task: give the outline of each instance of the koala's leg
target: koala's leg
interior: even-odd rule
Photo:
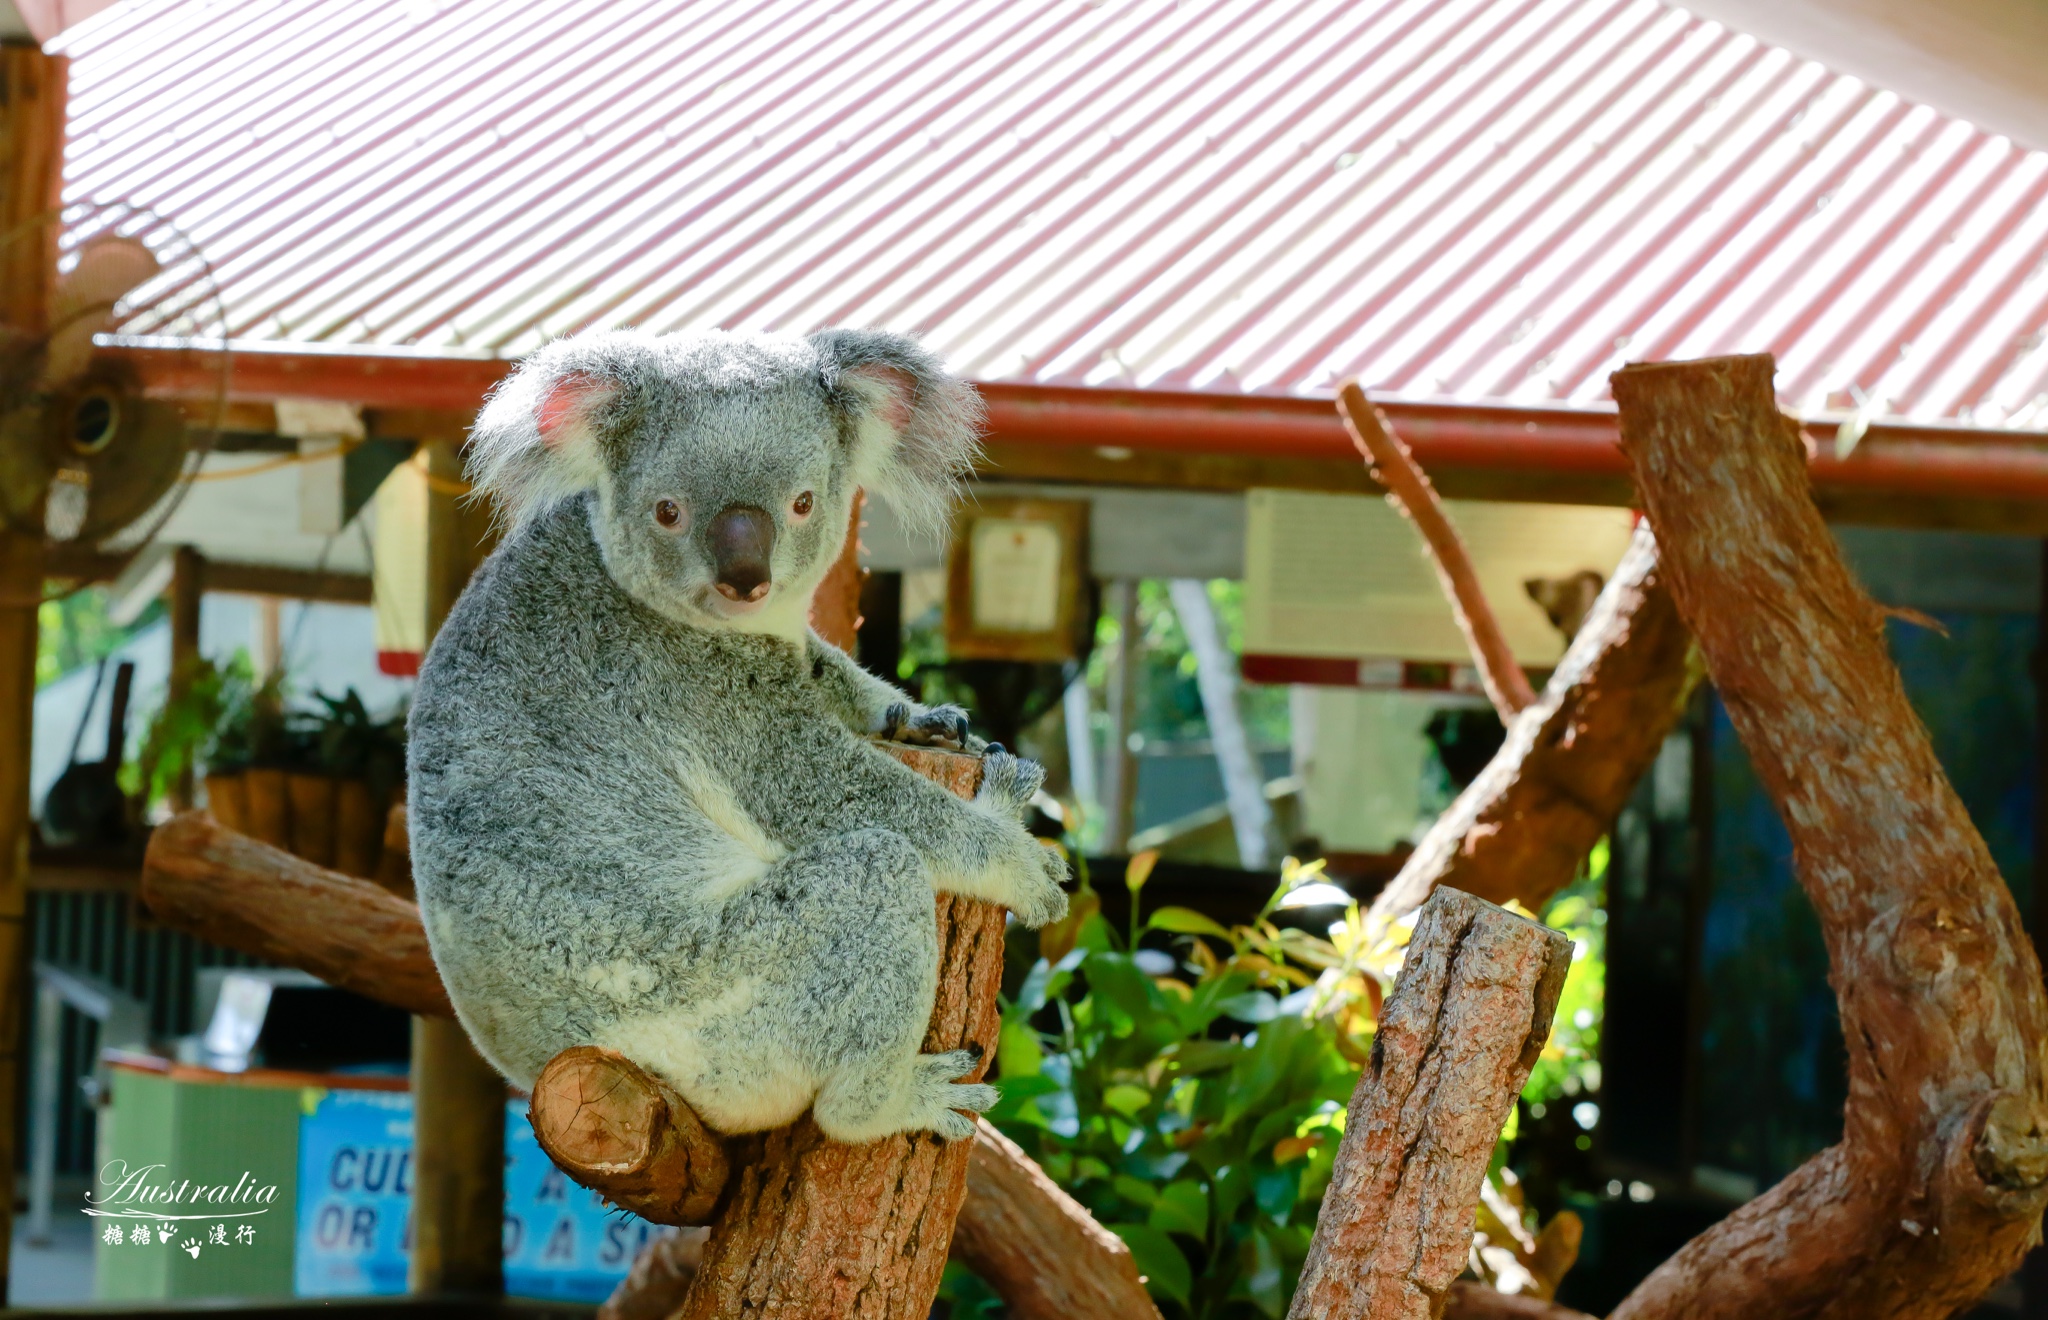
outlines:
[[[750,967],[755,991],[734,1004],[728,1020],[706,1022],[701,1039],[712,1067],[700,1074],[706,1115],[745,1109],[762,1084],[793,1066],[816,1085],[814,1113],[827,1136],[847,1142],[869,1141],[901,1131],[934,1130],[949,1136],[971,1135],[971,1122],[953,1111],[986,1109],[996,1097],[992,1087],[954,1084],[975,1062],[965,1051],[927,1057],[919,1052],[933,1007],[939,959],[932,888],[921,853],[898,832],[870,829],[816,842],[790,853],[727,906],[723,936],[737,965]]]

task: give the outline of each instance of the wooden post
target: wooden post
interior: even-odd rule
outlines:
[[[409,1289],[415,1293],[502,1293],[503,1146],[507,1089],[504,1081],[476,1050],[459,1024],[449,1018],[415,1017],[413,1031],[412,1078],[415,1142],[415,1184]],[[455,442],[441,438],[423,443],[428,476],[427,615],[429,639],[436,632],[490,546],[488,511],[462,503],[461,465]]]
[[[1707,1231],[1654,1271],[1614,1312],[1615,1320],[1710,1319],[1769,1315],[1934,1320],[1966,1309],[2019,1264],[2048,1204],[2048,999],[2011,895],[1943,770],[1886,649],[1883,615],[1855,580],[1812,500],[1803,437],[1776,407],[1770,356],[1631,366],[1613,375],[1623,449],[1658,537],[1666,581],[1763,784],[1786,821],[1799,877],[1826,939],[1849,1063],[1843,1139]]]
[[[27,1003],[26,918],[27,851],[32,828],[29,792],[39,606],[44,586],[43,540],[37,530],[0,530],[0,1246],[12,1240],[20,1054]],[[67,61],[44,55],[35,45],[0,43],[0,334],[37,337],[47,328],[49,287],[54,279],[57,231],[55,213],[60,191]],[[0,1303],[7,1298],[7,1265],[0,1259]]]
[[[198,551],[189,545],[180,545],[173,552],[173,567],[168,604],[170,631],[171,663],[168,686],[168,700],[174,705],[182,701],[189,692],[200,657],[201,610],[204,590],[204,562]],[[172,804],[178,810],[189,810],[195,803],[194,771],[189,762],[181,771],[171,791]]]
[[[1355,1320],[1432,1320],[1443,1312],[1449,1288],[1466,1264],[1481,1187],[1497,1137],[1545,1043],[1571,956],[1571,942],[1560,932],[1509,913],[1461,891],[1439,887],[1422,908],[1398,981],[1380,1017],[1368,1067],[1354,1090],[1334,1170],[1289,1314],[1290,1320],[1349,1317]]]

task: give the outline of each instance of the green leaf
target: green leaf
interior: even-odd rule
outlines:
[[[1112,1180],[1112,1186],[1119,1196],[1137,1205],[1148,1207],[1156,1205],[1160,1196],[1160,1191],[1150,1183],[1128,1175],[1118,1174]]]
[[[1108,1225],[1128,1246],[1140,1274],[1153,1294],[1175,1301],[1184,1306],[1189,1304],[1192,1287],[1192,1272],[1186,1258],[1167,1234],[1146,1224],[1121,1223]]]
[[[1177,933],[1213,936],[1227,942],[1234,942],[1231,932],[1213,919],[1192,909],[1178,906],[1166,906],[1155,911],[1147,923],[1147,928]]]
[[[1254,1184],[1254,1200],[1260,1210],[1276,1222],[1283,1223],[1288,1219],[1297,1199],[1300,1185],[1299,1170],[1291,1165],[1259,1173]]]
[[[1135,1116],[1151,1103],[1152,1093],[1145,1087],[1129,1083],[1121,1083],[1107,1088],[1103,1094],[1103,1102],[1107,1107],[1127,1115]]]
[[[1004,1017],[998,1038],[997,1061],[999,1077],[1006,1082],[1040,1074],[1043,1068],[1043,1050],[1037,1033],[1020,1013]]]
[[[1152,1227],[1168,1232],[1178,1232],[1193,1236],[1199,1243],[1207,1240],[1209,1226],[1209,1194],[1205,1185],[1193,1179],[1179,1179],[1157,1191],[1149,1222]]]
[[[1194,1075],[1216,1071],[1231,1066],[1246,1047],[1236,1041],[1219,1041],[1199,1039],[1182,1040],[1173,1048],[1171,1056],[1183,1073]]]

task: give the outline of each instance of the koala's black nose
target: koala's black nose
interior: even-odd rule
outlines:
[[[737,601],[757,601],[766,595],[771,581],[771,560],[775,534],[773,519],[764,510],[746,506],[729,506],[709,521],[705,534],[713,561],[716,589],[726,598]]]

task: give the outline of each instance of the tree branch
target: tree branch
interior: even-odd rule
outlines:
[[[1428,478],[1384,416],[1354,379],[1339,387],[1338,410],[1375,479],[1387,489],[1388,499],[1410,519],[1425,540],[1487,693],[1504,724],[1533,703],[1536,697],[1522,668],[1514,658],[1480,584],[1465,545],[1446,514]]]
[[[1454,889],[1437,889],[1424,906],[1395,987],[1381,1015],[1368,1067],[1353,1093],[1333,1175],[1289,1314],[1290,1320],[1340,1316],[1369,1320],[1421,1320],[1441,1314],[1452,1284],[1466,1264],[1484,1174],[1500,1131],[1546,1040],[1572,952],[1566,936]]]
[[[1514,900],[1535,912],[1571,880],[1594,844],[1606,834],[1684,711],[1703,671],[1691,639],[1662,580],[1655,541],[1643,525],[1555,670],[1540,701],[1511,722],[1502,749],[1434,825],[1371,906],[1375,930],[1416,910],[1437,886],[1450,886],[1500,904]]]
[[[426,1016],[452,1017],[452,1009],[432,960],[417,906],[370,881],[339,874],[226,828],[202,811],[180,813],[152,832],[144,862],[138,897],[161,923],[275,963],[301,968],[332,984]]]
[[[1613,377],[1624,450],[1661,543],[1669,585],[1760,778],[1788,824],[1801,883],[1821,920],[1850,1064],[1843,1140],[1680,1250],[1622,1302],[1615,1319],[1782,1316],[1943,1318],[1966,1306],[2019,1264],[2048,1200],[2048,996],[2010,894],[1942,769],[1886,651],[1882,615],[1854,580],[1812,501],[1801,440],[1774,404],[1772,359],[1759,356],[1628,367]]]

